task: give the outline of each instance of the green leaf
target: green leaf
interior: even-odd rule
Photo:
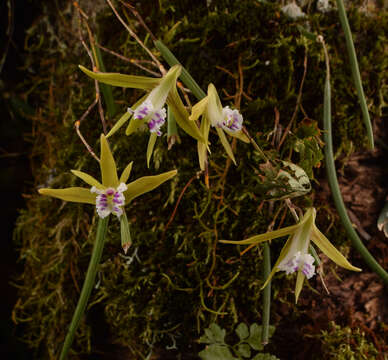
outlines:
[[[177,174],[177,170],[171,170],[173,171],[166,172],[158,175],[142,177],[132,182],[127,185],[127,189],[124,193],[126,205],[135,198],[145,193],[153,190],[157,187]]]
[[[238,360],[237,358],[233,357],[228,347],[223,345],[214,344],[208,346],[202,351],[198,354],[201,359],[204,360]]]
[[[117,111],[113,96],[112,90],[111,86],[105,84],[101,84],[100,88],[107,107],[107,112],[109,117],[112,118],[114,117]],[[97,66],[100,71],[104,72],[106,71],[103,60],[101,52],[98,46],[96,46],[92,44],[93,53]]]
[[[247,358],[249,358],[251,355],[251,350],[249,345],[247,344],[239,344],[238,347],[237,352],[236,350],[237,355]]]
[[[240,340],[244,340],[244,339],[248,338],[249,334],[248,326],[244,323],[240,323],[237,327],[235,331],[238,336]]]
[[[147,90],[151,90],[159,84],[161,80],[160,78],[154,78],[139,76],[128,75],[117,73],[101,73],[103,72],[96,73],[87,69],[80,64],[79,67],[86,75],[103,83],[111,85],[116,86],[127,88],[133,88]]]
[[[262,337],[262,327],[255,323],[253,323],[250,327],[250,334],[248,340],[247,338],[247,343],[255,350],[262,350],[264,347],[261,341]]]

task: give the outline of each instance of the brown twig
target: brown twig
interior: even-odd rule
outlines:
[[[96,155],[81,133],[79,129],[80,123],[80,121],[76,121],[75,124],[75,128],[78,135],[85,146],[90,154],[99,162],[100,162],[100,160]]]
[[[95,62],[95,58],[97,59],[84,41],[81,30],[81,23],[82,19],[81,16],[85,17],[84,21],[86,26],[89,37],[89,41],[93,50],[93,45],[95,42],[87,22],[87,16],[82,10],[77,2],[74,2],[74,5],[78,11],[79,19],[79,26],[78,28],[79,38],[89,57],[91,62],[92,66],[94,72],[98,71],[98,67]],[[98,103],[98,110],[100,117],[101,122],[103,126],[103,131],[105,135],[107,133],[107,129],[103,110],[100,91],[98,81],[94,80],[96,95],[96,99],[93,107]],[[81,118],[82,120],[87,116]]]
[[[147,31],[154,42],[158,40],[154,35],[145,22],[139,13],[134,6],[129,3],[125,3],[124,1],[120,0],[119,0],[122,4],[130,10],[144,28]]]
[[[300,106],[302,97],[302,93],[303,87],[307,72],[307,48],[305,48],[305,52],[304,61],[303,66],[304,64],[304,70],[301,82],[298,93],[297,99],[296,106],[290,121],[285,129],[285,130],[281,139],[277,147],[278,152],[279,151],[288,134],[289,133],[298,113]]]
[[[168,222],[165,227],[164,230],[162,238],[164,238],[165,233],[172,222],[175,216],[179,205],[182,199],[185,192],[192,182],[193,180],[197,178],[197,175],[195,175],[188,181],[182,190],[178,198],[177,202],[173,211],[170,217]]]
[[[141,62],[149,63],[155,66],[154,62],[147,60],[140,60],[136,59],[128,58],[122,55],[111,50],[106,48],[100,44],[96,43],[95,45],[100,48],[100,49],[117,57],[124,61],[128,62],[149,73],[156,77],[160,77],[160,73],[155,72],[142,65],[141,66]]]
[[[117,11],[110,0],[106,0],[109,5],[114,13],[115,15],[129,33],[139,44],[148,54],[155,63],[159,69],[163,76],[166,72],[166,71],[164,67],[155,56],[140,39],[136,34],[124,21],[118,13]]]

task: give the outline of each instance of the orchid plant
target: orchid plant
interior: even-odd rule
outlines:
[[[327,256],[338,265],[348,270],[357,271],[361,271],[361,269],[351,265],[348,261],[331,243],[315,224],[316,212],[315,208],[309,208],[297,224],[263,234],[257,235],[241,241],[223,240],[219,241],[223,243],[243,245],[248,245],[257,244],[288,235],[289,237],[282,249],[278,258],[262,288],[264,289],[277,271],[284,271],[288,274],[297,273],[297,277],[295,289],[295,299],[297,303],[305,278],[309,279],[315,275],[315,259],[309,252],[309,247],[311,241]]]
[[[78,303],[73,316],[60,356],[60,360],[65,359],[74,339],[75,333],[86,307],[88,299],[93,288],[98,267],[102,254],[109,217],[110,213],[115,215],[120,219],[122,247],[126,253],[131,244],[128,221],[123,207],[139,196],[154,189],[177,174],[177,170],[174,170],[153,176],[142,177],[132,182],[127,183],[132,167],[132,161],[127,165],[119,178],[117,172],[116,164],[105,136],[101,134],[100,141],[101,149],[100,162],[101,176],[102,180],[101,182],[90,175],[78,170],[70,170],[75,175],[91,186],[91,188],[73,187],[62,189],[57,189],[43,188],[38,190],[40,194],[54,197],[66,201],[84,203],[95,205],[99,220],[96,239],[93,249],[89,265]]]
[[[206,151],[209,150],[208,143],[209,132],[211,126],[215,128],[222,144],[227,154],[236,165],[236,162],[232,148],[226,137],[225,132],[230,135],[239,139],[249,144],[249,140],[242,130],[243,117],[237,109],[232,110],[229,106],[223,107],[220,100],[216,89],[213,84],[209,84],[207,96],[194,105],[189,119],[195,121],[202,117],[200,131],[205,140],[204,142],[198,142],[198,152],[200,167],[203,172],[205,170],[207,158]]]
[[[167,103],[177,123],[186,133],[200,142],[205,143],[204,137],[195,123],[189,120],[189,114],[182,102],[177,90],[176,83],[181,71],[181,65],[175,65],[161,78],[154,78],[139,76],[128,75],[117,73],[98,73],[90,71],[82,66],[79,68],[90,77],[106,84],[128,88],[144,89],[150,93],[144,96],[131,107],[127,111],[116,123],[107,135],[109,138],[131,118],[126,130],[126,135],[130,135],[139,129],[142,125],[146,124],[150,132],[150,136],[147,151],[147,165],[149,165],[153,150],[157,137],[162,135],[162,128],[166,120],[167,113],[165,107]]]

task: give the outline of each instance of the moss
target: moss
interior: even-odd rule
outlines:
[[[332,322],[329,331],[322,331],[320,338],[322,342],[322,359],[339,360],[373,360],[378,358],[379,353],[375,346],[367,337],[365,333],[358,328],[342,327]]]
[[[147,136],[142,132],[126,138],[121,131],[110,140],[117,162],[122,165],[134,160],[133,178],[178,168],[180,173],[175,180],[133,202],[128,211],[134,243],[127,257],[121,255],[118,223],[112,220],[99,276],[99,285],[90,300],[90,308],[105,313],[101,324],[86,316],[77,334],[74,348],[79,354],[91,352],[93,328],[104,326],[106,333],[105,342],[118,344],[129,348],[134,358],[145,356],[151,347],[167,348],[173,339],[180,354],[196,354],[196,339],[212,321],[230,329],[240,321],[261,322],[261,248],[254,249],[240,258],[238,247],[217,245],[217,239],[226,238],[240,239],[266,230],[273,213],[267,203],[259,210],[264,195],[257,190],[257,168],[260,160],[248,145],[239,143],[236,150],[237,167],[230,167],[215,135],[211,134],[212,149],[210,175],[211,189],[207,191],[202,179],[194,179],[185,192],[172,222],[167,226],[179,195],[197,170],[196,145],[182,133],[182,143],[167,151],[164,138],[158,140],[155,151],[156,162],[147,170],[145,158]],[[157,36],[181,21],[168,45],[203,87],[212,81],[224,95],[236,93],[236,80],[219,67],[237,76],[240,62],[243,70],[245,95],[241,107],[247,126],[258,142],[276,158],[288,159],[289,151],[279,154],[266,140],[274,125],[274,109],[279,110],[281,126],[286,127],[294,111],[303,71],[304,56],[307,52],[308,67],[302,100],[304,111],[297,114],[293,135],[287,138],[284,148],[294,151],[296,141],[312,141],[311,160],[293,154],[292,158],[312,177],[321,158],[319,132],[322,108],[324,65],[319,44],[305,43],[294,23],[282,16],[277,3],[215,0],[207,7],[205,2],[161,0],[158,7],[142,1],[139,10]],[[82,284],[94,234],[94,217],[92,207],[61,203],[57,200],[38,197],[34,189],[27,209],[22,212],[16,228],[17,240],[25,270],[18,281],[20,299],[14,310],[14,319],[23,327],[25,339],[41,359],[54,359],[62,342]],[[62,187],[81,184],[68,172],[72,168],[87,169],[90,174],[98,174],[98,165],[87,153],[72,127],[94,99],[94,84],[76,69],[77,64],[90,64],[77,37],[75,9],[55,10],[45,8],[43,17],[29,32],[30,55],[25,64],[34,69],[35,75],[28,76],[20,88],[29,104],[37,104],[30,139],[33,144],[32,162],[37,186]],[[345,56],[344,43],[336,16],[313,13],[308,17],[313,31],[324,34],[330,49],[332,71],[335,138],[337,148],[345,152],[352,142],[358,149],[365,145],[363,125]],[[368,15],[351,12],[351,19],[357,27],[356,44],[363,70],[363,79],[372,115],[378,113],[381,102],[378,85],[382,83],[387,64],[384,55],[386,14]],[[101,9],[90,24],[101,44],[130,58],[146,58],[146,54],[131,40],[106,8]],[[81,131],[94,149],[98,149],[97,136],[103,130],[94,109],[81,125]],[[292,282],[280,276],[274,284],[275,304],[283,303],[292,308],[292,296],[285,294]],[[107,71],[141,74],[138,69],[103,53]],[[112,93],[123,113],[140,93],[116,88]],[[274,260],[280,249],[280,241],[271,245]],[[311,198],[294,201],[301,206],[310,204]],[[110,127],[114,122],[117,118],[107,120]],[[293,221],[286,217],[285,224]],[[144,36],[140,27],[135,28]]]

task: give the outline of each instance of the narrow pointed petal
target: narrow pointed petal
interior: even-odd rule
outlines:
[[[93,177],[81,171],[75,170],[71,170],[72,173],[76,176],[82,179],[83,181],[92,186],[94,186],[98,189],[103,189],[104,187],[102,184]]]
[[[197,103],[192,107],[191,115],[189,116],[189,120],[192,121],[196,121],[199,117],[205,113],[207,105],[208,105],[208,97],[205,97]]]
[[[86,203],[95,205],[96,197],[95,195],[91,193],[89,189],[78,187],[69,187],[71,188],[59,189],[51,189],[47,188],[39,189],[38,192],[43,195],[54,197],[59,199],[67,201],[72,202]]]
[[[171,170],[173,171],[166,172],[158,175],[152,176],[143,177],[136,180],[132,182],[127,185],[127,189],[124,193],[126,204],[133,200],[135,198],[147,192],[151,191],[173,177],[177,174],[177,170]]]
[[[197,144],[197,149],[200,167],[201,171],[205,171],[206,167],[207,159],[207,151],[208,149],[210,153],[210,149],[206,145],[207,142],[208,144],[208,138],[210,127],[210,123],[208,120],[207,116],[203,116],[202,119],[200,130],[205,140],[205,143],[198,141]]]
[[[281,251],[279,257],[275,263],[267,279],[263,285],[260,290],[263,290],[267,285],[274,275],[278,270],[278,266],[283,260],[286,256],[288,252],[291,245],[292,239],[292,235],[291,235],[286,242]]]
[[[164,105],[169,94],[172,89],[176,84],[178,78],[181,72],[182,68],[180,65],[176,65],[171,68],[168,72],[161,80],[158,86],[154,88],[148,96],[148,100],[150,100],[153,105],[155,109],[161,109]]]
[[[167,99],[167,103],[171,109],[174,115],[176,121],[179,126],[183,130],[189,135],[199,141],[205,142],[201,133],[198,127],[195,122],[189,120],[189,115],[183,104],[181,99],[178,94],[176,86],[174,85]]]
[[[106,136],[106,138],[108,138],[118,131],[132,115],[131,113],[127,111],[127,112],[123,114],[120,118],[108,133]]]
[[[240,130],[241,131],[235,132],[231,131],[225,128],[223,130],[228,134],[232,136],[233,137],[235,137],[242,141],[246,143],[250,143],[250,141],[248,137]]]
[[[207,114],[213,126],[217,126],[217,124],[222,124],[223,120],[222,109],[222,105],[218,95],[215,87],[213,84],[209,84],[208,89],[208,99]]]
[[[312,241],[319,247],[322,252],[338,265],[346,269],[354,271],[362,271],[362,269],[355,267],[349,263],[347,259],[336,249],[319,229],[314,225],[312,236]]]
[[[133,88],[147,90],[151,90],[159,84],[161,80],[160,78],[154,78],[139,76],[128,75],[117,73],[96,73],[87,69],[81,65],[78,66],[84,73],[90,77],[99,81],[106,84],[116,86],[127,88]]]
[[[126,184],[130,175],[132,169],[133,163],[134,162],[130,162],[123,171],[120,177],[119,182],[122,183]]]
[[[219,240],[219,242],[226,243],[243,245],[256,244],[266,241],[281,237],[283,236],[290,235],[296,231],[300,226],[300,224],[290,226],[286,227],[273,231],[258,235],[253,236],[247,239],[238,241],[226,240]]]
[[[299,296],[303,287],[304,281],[306,277],[305,276],[302,272],[303,271],[298,271],[297,276],[295,290],[295,303],[299,302],[298,301]]]
[[[147,166],[149,169],[150,160],[152,156],[153,152],[154,146],[158,137],[156,133],[151,133],[149,138],[149,142],[148,143],[146,156],[147,158]]]
[[[108,143],[103,133],[100,138],[101,144],[100,166],[102,177],[102,184],[106,187],[111,187],[116,188],[119,184],[117,173],[116,165]]]
[[[216,130],[218,134],[222,144],[227,154],[236,166],[236,161],[234,157],[233,151],[227,139],[225,134],[222,129],[217,127]]]

